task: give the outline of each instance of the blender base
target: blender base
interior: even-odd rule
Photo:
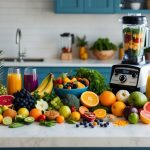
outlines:
[[[112,66],[112,70],[110,80],[110,87],[114,93],[115,93],[120,90],[128,90],[129,92],[138,91],[142,91],[140,92],[145,93],[146,91],[146,85],[147,81],[148,73],[150,70],[150,63],[142,65],[121,64],[115,65]]]

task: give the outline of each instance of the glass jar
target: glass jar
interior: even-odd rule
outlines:
[[[32,92],[37,89],[38,85],[38,80],[37,73],[35,68],[25,68],[24,73],[24,88],[30,92]]]
[[[12,95],[16,92],[21,90],[22,88],[22,78],[21,73],[19,68],[10,68],[8,69],[7,82],[7,88],[8,94]]]
[[[144,60],[143,55],[145,46],[146,39],[148,39],[148,35],[147,20],[145,16],[124,16],[122,20],[123,20],[123,42],[124,54],[123,63],[134,64],[139,64],[143,62]]]

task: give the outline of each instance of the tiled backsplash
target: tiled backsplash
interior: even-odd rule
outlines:
[[[15,43],[16,30],[18,27],[21,28],[23,35],[21,45],[22,50],[27,49],[27,57],[35,57],[54,58],[58,57],[60,52],[59,47],[59,42],[60,38],[59,37],[60,33],[67,32],[75,33],[75,35],[81,36],[85,34],[90,44],[95,41],[99,37],[109,37],[113,42],[117,43],[121,42],[121,25],[118,20],[122,15],[101,15],[97,14],[89,15],[77,14],[75,15],[71,14],[67,15],[63,14],[54,14],[54,0],[0,0],[0,49],[4,49],[4,56],[16,56],[17,54],[18,47]],[[74,49],[74,56],[77,57],[77,49]]]

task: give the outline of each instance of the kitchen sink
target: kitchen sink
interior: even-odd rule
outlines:
[[[25,62],[42,62],[45,60],[42,58],[24,58],[20,61]],[[0,60],[6,62],[13,62],[17,61],[18,62],[19,61],[18,58],[1,58]]]

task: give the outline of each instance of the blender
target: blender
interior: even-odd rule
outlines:
[[[148,32],[149,30],[147,26],[147,20],[145,16],[125,16],[122,18],[123,28],[122,32],[123,34],[123,42],[124,56],[121,64],[115,65],[112,66],[112,70],[110,80],[110,86],[115,94],[118,90],[124,89],[130,91],[128,92],[136,91],[140,91],[144,93],[145,93],[147,80],[148,72],[150,69],[150,64],[146,64],[145,59],[144,53],[144,49],[149,46],[149,41]]]

